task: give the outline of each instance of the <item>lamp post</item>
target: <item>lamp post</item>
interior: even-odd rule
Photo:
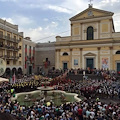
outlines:
[[[83,82],[85,78],[85,71],[83,71]]]

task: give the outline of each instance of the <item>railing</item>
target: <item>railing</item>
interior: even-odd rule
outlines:
[[[2,39],[6,39],[6,40],[18,43],[22,40],[18,39],[17,39],[3,35],[0,35],[1,40]]]
[[[0,35],[1,40],[2,39],[5,39],[7,37],[4,35]]]
[[[3,56],[7,59],[16,59],[16,60],[20,58],[18,56],[14,56],[6,55],[7,56]]]
[[[11,50],[18,51],[20,49],[17,47],[6,45],[3,46],[6,48],[8,49],[6,50]]]

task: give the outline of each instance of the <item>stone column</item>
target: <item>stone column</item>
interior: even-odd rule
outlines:
[[[56,54],[55,59],[55,68],[58,69],[60,68],[60,62],[59,64],[60,60],[60,49],[56,49],[56,53],[54,54]]]
[[[72,49],[70,49],[70,59],[69,63],[70,61],[69,65],[70,63],[70,68],[69,69],[73,68],[72,67]]]
[[[100,66],[100,61],[101,63],[100,58],[100,47],[96,48],[98,49],[98,69],[102,68]]]
[[[113,70],[113,47],[111,47],[113,46],[109,47],[110,51],[110,70]]]
[[[80,68],[82,68],[82,49],[84,48],[80,48]],[[84,69],[84,68],[83,67],[83,69]]]

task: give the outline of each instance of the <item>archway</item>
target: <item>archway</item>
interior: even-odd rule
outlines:
[[[18,70],[18,74],[22,75],[22,68],[19,67]]]
[[[10,68],[6,68],[6,73],[5,71],[6,75],[6,76],[10,76],[11,72],[11,69]]]
[[[120,54],[120,50],[119,49],[116,53],[116,54]]]
[[[12,76],[14,73],[17,74],[17,69],[14,67],[12,70]]]

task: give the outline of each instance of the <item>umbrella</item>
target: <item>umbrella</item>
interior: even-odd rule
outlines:
[[[51,103],[49,102],[47,102],[47,106],[50,106]]]
[[[0,82],[9,82],[9,80],[5,78],[0,77]]]

